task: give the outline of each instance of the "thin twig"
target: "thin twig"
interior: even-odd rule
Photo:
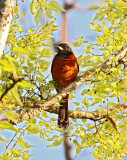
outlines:
[[[11,86],[7,87],[3,94],[1,95],[0,100],[1,101],[6,94],[13,88],[14,88],[14,87],[17,83],[22,81],[23,79],[24,81],[24,78],[20,78],[16,80],[13,80],[13,84]]]

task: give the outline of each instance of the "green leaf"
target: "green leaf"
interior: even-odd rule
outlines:
[[[21,107],[23,105],[18,93],[16,87],[15,87],[11,89],[10,92],[15,100],[17,104],[19,104]]]
[[[11,63],[5,60],[0,60],[0,65],[4,71],[13,72],[15,72],[15,68],[11,65],[9,64]]]
[[[25,55],[30,55],[32,53],[24,48],[20,47],[13,47],[13,51],[20,53],[27,54]]]
[[[20,155],[22,151],[23,150],[18,150],[20,149],[16,148],[12,151],[12,155],[14,155],[14,157],[20,157],[22,155]]]
[[[98,32],[103,32],[101,30],[102,29],[102,26],[96,23],[90,23],[89,26],[91,30],[94,30]],[[92,26],[94,26],[92,27]],[[94,27],[94,28],[93,28]]]
[[[20,17],[24,17],[26,14],[26,12],[22,14],[19,14]]]
[[[69,99],[72,100],[76,97],[71,93],[69,95]]]
[[[41,7],[37,12],[36,16],[34,18],[35,21],[38,26],[40,20],[43,15],[43,9]]]
[[[17,122],[17,118],[19,117],[19,114],[12,111],[7,111],[5,115],[7,118],[15,122]]]
[[[51,147],[60,146],[58,145],[62,144],[63,140],[63,137],[61,137],[55,141],[50,145],[47,147]]]
[[[46,122],[42,121],[39,121],[39,125],[41,126],[45,126]]]
[[[0,135],[0,141],[4,141],[4,140]]]
[[[27,128],[27,132],[30,134],[36,134],[40,132],[40,128],[37,126],[33,124],[32,124]]]
[[[77,41],[81,41],[83,43],[88,43],[88,41],[83,39],[84,37],[81,36],[81,37],[76,38]]]
[[[51,57],[55,54],[57,53],[51,52],[51,49],[45,48],[44,48],[41,53],[41,56],[44,57]]]
[[[106,37],[104,36],[98,36],[97,41],[98,44],[100,44],[104,45],[107,41]]]
[[[30,5],[30,10],[33,15],[36,11],[35,3],[32,1]]]
[[[0,130],[6,129],[10,129],[10,130],[18,132],[18,130],[11,124],[7,122],[0,122]]]
[[[15,14],[19,12],[19,6],[18,4],[15,8],[14,6],[14,12]]]
[[[65,131],[64,129],[65,133],[70,133],[73,129],[74,127],[73,126],[69,126]]]
[[[36,124],[37,120],[36,118],[32,118],[30,119],[25,123],[28,124]]]
[[[44,133],[46,137],[50,137],[48,133],[49,133],[48,130],[45,130]]]
[[[28,32],[33,34],[35,31],[34,29],[28,29]]]
[[[100,13],[96,13],[95,18],[94,16],[94,20],[96,20],[101,16]]]
[[[77,41],[71,44],[75,47],[79,47],[83,44],[79,41]]]
[[[5,54],[5,58],[9,61],[18,62],[20,61],[18,61],[12,57]]]
[[[53,130],[49,123],[46,123],[45,125],[46,129],[51,130]]]
[[[82,108],[78,107],[77,106],[76,111],[81,111],[81,109]]]
[[[48,69],[51,62],[44,60],[42,60],[40,65],[39,66],[41,72],[43,72],[47,70]]]
[[[113,146],[114,142],[113,144],[113,140],[108,139],[107,141],[106,139],[106,143],[110,146]]]
[[[52,0],[54,1],[50,1],[48,4],[52,9],[58,13],[59,16],[60,12],[60,11],[65,12],[67,11],[58,3],[59,2]]]
[[[52,14],[52,10],[51,10],[47,8],[46,10],[46,14],[49,18],[53,18]]]
[[[92,7],[93,9],[98,10],[100,7],[96,5],[89,3]]]
[[[40,132],[40,137],[41,139],[45,139],[44,136],[44,131],[42,129]]]
[[[92,30],[95,30],[95,28],[91,26],[93,25],[89,24],[89,28]]]
[[[89,107],[89,103],[87,98],[85,97],[83,101],[81,102],[88,108]]]
[[[32,155],[27,155],[28,153],[28,151],[24,151],[22,156],[22,160],[29,160],[31,156],[32,157],[34,155],[30,154]]]
[[[57,127],[56,130],[61,133],[66,133],[64,132],[66,131],[61,128]]]
[[[28,148],[35,147],[31,145],[23,140],[23,138],[19,138],[17,141],[19,145],[23,148]]]
[[[12,159],[12,155],[7,154],[7,152],[5,152],[1,157],[0,155],[0,159],[3,160],[11,160]]]
[[[76,152],[76,156],[74,157],[78,157],[77,156],[81,151],[81,146],[78,142],[77,140],[73,140],[74,144],[75,144]]]
[[[49,118],[49,116],[47,116],[47,112],[45,111],[43,111],[41,115],[43,118]]]
[[[86,89],[84,89],[81,93],[81,95],[89,94],[87,93],[90,92]]]
[[[78,102],[74,102],[75,105],[78,106],[81,104]]]
[[[56,139],[58,139],[59,136],[58,135],[54,135],[54,136],[45,140],[50,141],[52,141]]]
[[[91,105],[92,106],[98,103],[102,102],[102,98],[92,98],[93,102]]]
[[[18,86],[20,86],[24,88],[24,89],[29,88],[34,88],[35,86],[29,82],[25,80],[21,81],[23,82],[18,82]]]

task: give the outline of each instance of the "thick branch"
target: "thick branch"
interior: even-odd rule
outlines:
[[[12,18],[13,11],[15,3],[15,0],[0,0],[0,59],[2,55],[5,47],[5,45],[9,31]]]
[[[74,119],[78,118],[81,119],[86,119],[95,120],[99,118],[99,119],[104,118],[110,117],[111,112],[115,113],[113,112],[116,112],[114,111],[119,112],[123,110],[127,109],[127,103],[125,103],[121,105],[117,105],[116,107],[112,108],[107,111],[107,109],[102,111],[99,110],[91,112],[81,111],[77,111],[69,110],[68,112],[68,116]],[[52,105],[54,106],[42,107],[40,106],[43,104],[38,104],[38,107],[34,108],[31,108],[20,117],[18,121],[21,122],[25,120],[29,119],[38,114],[43,111],[49,111],[47,112],[58,114],[59,112],[59,107]]]
[[[85,111],[79,111],[69,110],[68,112],[68,116],[74,119],[78,118],[79,119],[89,119],[94,121],[99,120],[104,118],[108,118],[112,123],[112,117],[111,119],[112,113],[115,114],[127,109],[127,103],[125,103],[120,105],[120,104],[113,108],[107,110],[107,109],[100,111],[102,110],[93,111],[89,112]],[[38,106],[34,108],[31,108],[23,114],[17,119],[19,124],[21,122],[29,119],[43,111],[46,111],[52,113],[58,114],[59,112],[59,107],[58,107],[54,105],[46,107],[41,107],[42,104],[38,104]],[[10,123],[15,124],[15,122],[13,122],[10,120],[6,118],[5,119],[1,119],[0,121],[6,121]],[[115,128],[117,128],[116,126]]]

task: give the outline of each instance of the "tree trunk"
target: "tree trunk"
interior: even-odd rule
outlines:
[[[15,0],[0,0],[0,59],[2,55],[4,50],[7,38],[9,32],[10,26],[12,19],[13,11],[15,3]]]

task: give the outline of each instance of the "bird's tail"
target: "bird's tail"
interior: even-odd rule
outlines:
[[[58,120],[58,124],[61,129],[63,127],[65,130],[69,125],[68,110],[68,99],[69,95],[66,95],[68,96],[64,97],[62,101],[64,102],[60,102],[59,115]]]

